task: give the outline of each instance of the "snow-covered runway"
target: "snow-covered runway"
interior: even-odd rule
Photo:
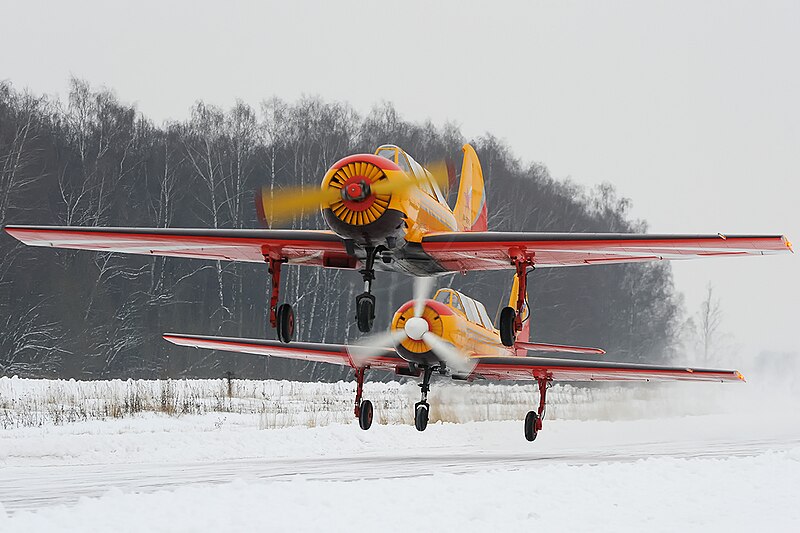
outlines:
[[[311,480],[346,481],[408,478],[445,474],[470,474],[482,472],[534,469],[548,464],[587,465],[620,462],[629,462],[655,458],[708,459],[712,458],[753,457],[770,452],[800,450],[800,439],[788,441],[758,439],[744,442],[719,442],[680,446],[657,444],[630,445],[596,450],[568,449],[560,453],[463,453],[458,450],[439,449],[437,454],[415,454],[393,455],[365,454],[355,457],[340,457],[273,459],[260,458],[234,459],[212,462],[119,464],[111,465],[54,465],[42,467],[6,467],[0,483],[0,498],[7,511],[31,510],[59,504],[72,504],[84,497],[97,497],[114,488],[127,492],[149,492],[175,489],[186,485],[231,483],[238,480],[250,482]]]
[[[665,409],[656,396],[648,400],[658,418],[640,417],[610,420],[548,420],[535,443],[524,441],[521,420],[431,424],[423,434],[403,424],[377,425],[365,433],[355,423],[259,430],[259,414],[224,413],[171,417],[151,413],[123,419],[93,420],[57,426],[21,427],[0,431],[0,532],[53,531],[407,531],[411,529],[481,531],[491,528],[510,531],[545,528],[551,531],[742,531],[800,531],[800,419],[793,396],[754,403],[754,389],[719,389],[715,392],[742,396],[742,402],[728,411],[689,416]],[[685,411],[684,404],[673,404],[674,390],[667,396],[674,411]],[[699,407],[712,405],[684,395]],[[739,407],[753,404],[752,413]]]

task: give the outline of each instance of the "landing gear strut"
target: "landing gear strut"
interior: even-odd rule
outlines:
[[[265,254],[264,259],[268,263],[271,276],[270,320],[270,325],[277,330],[279,340],[285,343],[289,343],[293,338],[295,330],[295,319],[293,309],[291,305],[287,303],[282,304],[278,307],[280,284],[280,280],[281,266],[284,260],[280,258],[277,259]]]
[[[368,430],[371,426],[373,419],[373,408],[372,403],[368,400],[362,400],[363,385],[366,368],[360,367],[362,368],[356,368],[355,373],[357,387],[354,412],[359,421],[359,425],[362,430]]]
[[[365,291],[356,297],[356,319],[359,331],[363,333],[367,333],[371,331],[375,316],[375,296],[371,294],[371,285],[375,278],[374,262],[378,251],[377,247],[368,247],[366,250],[366,256],[364,268],[360,272],[363,278]]]
[[[430,366],[426,366],[423,370],[423,382],[419,385],[421,389],[421,401],[415,404],[415,426],[418,431],[423,431],[427,428],[430,407],[427,401],[427,395],[430,390],[430,381],[434,368]]]
[[[517,251],[517,253],[512,253],[512,262],[516,270],[516,276],[518,280],[518,289],[516,306],[503,308],[500,315],[499,329],[503,345],[510,347],[514,345],[518,333],[522,330],[523,322],[523,312],[526,301],[527,293],[527,278],[528,268],[533,266],[533,256]]]
[[[546,392],[550,382],[547,378],[538,378],[539,398],[539,402],[538,411],[531,411],[527,413],[524,424],[524,428],[525,438],[529,441],[534,441],[542,427],[545,414]]]

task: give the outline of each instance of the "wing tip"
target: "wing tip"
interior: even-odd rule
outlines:
[[[186,342],[191,341],[191,335],[182,334],[178,333],[163,333],[162,338],[166,341],[179,346],[186,346]]]

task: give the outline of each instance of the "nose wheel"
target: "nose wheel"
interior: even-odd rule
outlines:
[[[359,331],[363,333],[367,333],[371,331],[374,322],[375,314],[375,296],[367,292],[365,292],[356,297],[356,320]]]
[[[427,428],[429,413],[429,404],[426,402],[418,402],[415,406],[415,428],[419,431],[423,431]]]
[[[428,423],[430,406],[427,401],[427,395],[430,390],[430,380],[434,370],[434,367],[426,366],[423,371],[423,382],[419,385],[421,389],[421,401],[415,404],[415,428],[419,431],[424,431],[426,428]]]

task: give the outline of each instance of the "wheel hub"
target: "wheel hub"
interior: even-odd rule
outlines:
[[[423,335],[429,331],[429,327],[428,323],[424,318],[418,317],[412,317],[405,323],[404,330],[407,336],[413,340],[418,341],[422,339]]]

